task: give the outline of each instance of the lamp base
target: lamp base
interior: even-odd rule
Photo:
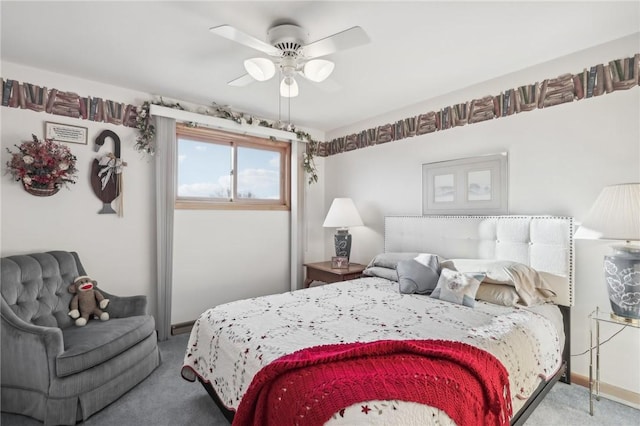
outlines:
[[[617,320],[633,323],[640,321],[640,246],[628,244],[613,246],[614,253],[604,257],[604,271],[611,307]]]
[[[345,257],[349,260],[350,256],[352,238],[351,234],[349,234],[347,229],[338,229],[334,237],[334,243],[336,256],[341,257]]]
[[[610,313],[610,317],[614,320],[618,322],[619,322],[636,326],[640,325],[640,319],[624,317],[619,316],[614,313]]]

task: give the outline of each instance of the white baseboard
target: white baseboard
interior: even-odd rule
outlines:
[[[629,390],[605,383],[600,382],[600,396],[607,399],[629,406],[633,408],[640,409],[640,394]],[[571,379],[572,383],[578,385],[589,388],[589,377],[571,373]]]
[[[186,333],[190,333],[193,326],[195,322],[195,320],[193,321],[185,322],[171,325],[171,335],[176,335]]]

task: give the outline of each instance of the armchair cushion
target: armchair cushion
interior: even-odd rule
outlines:
[[[66,350],[56,358],[56,373],[59,378],[83,371],[102,363],[125,351],[143,340],[155,331],[155,323],[152,317],[145,315],[122,319],[116,318],[105,322],[99,321],[90,321],[85,327],[70,327],[62,331]]]

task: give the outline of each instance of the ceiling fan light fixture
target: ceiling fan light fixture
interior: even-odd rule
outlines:
[[[299,92],[299,88],[297,83],[294,78],[289,76],[285,76],[282,80],[280,86],[280,96],[289,98],[298,96]]]
[[[276,71],[274,63],[270,60],[265,58],[261,58],[251,58],[244,61],[244,66],[248,74],[256,80],[259,81],[264,81],[268,80],[274,76]]]
[[[333,71],[335,67],[334,63],[330,61],[322,59],[315,59],[307,62],[304,66],[303,72],[305,77],[312,81],[317,82],[321,82],[328,78]]]

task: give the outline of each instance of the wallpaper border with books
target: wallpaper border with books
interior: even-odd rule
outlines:
[[[81,96],[73,92],[66,92],[56,89],[52,89],[34,84],[15,80],[2,78],[2,106],[25,109],[57,115],[130,127],[136,128],[137,106],[122,103],[111,100],[106,100],[99,97]]]
[[[382,125],[328,141],[318,143],[316,156],[325,157],[357,149],[435,132],[552,106],[599,96],[621,90],[627,90],[640,84],[640,52],[631,57],[612,60],[607,64],[595,65],[576,74],[564,74],[554,78],[505,90],[497,95],[489,95],[482,98],[447,106],[437,111],[428,112]],[[102,122],[136,128],[137,106],[90,96],[83,97],[73,92],[65,92],[11,79],[2,79],[2,106],[25,109],[98,122]]]
[[[325,157],[366,147],[426,134],[493,119],[505,117],[520,113],[599,96],[621,90],[626,90],[640,85],[640,52],[631,57],[613,60],[606,64],[595,65],[576,74],[564,74],[554,78],[505,90],[499,94],[444,107],[438,111],[431,111],[341,137],[319,144],[317,156]]]

